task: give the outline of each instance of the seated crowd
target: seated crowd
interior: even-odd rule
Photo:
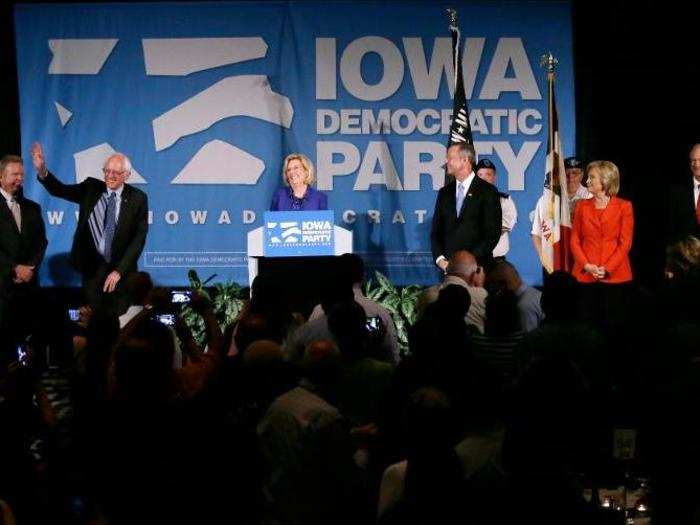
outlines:
[[[417,320],[408,330],[408,348],[401,353],[392,312],[361,294],[365,268],[358,255],[339,256],[333,278],[323,287],[320,302],[307,319],[290,308],[282,285],[261,274],[253,283],[250,299],[234,323],[223,330],[206,295],[193,290],[189,306],[204,322],[206,342],[200,346],[180,315],[171,326],[158,321],[158,314],[170,312],[170,292],[153,286],[147,273],[134,274],[127,283],[132,306],[118,318],[84,309],[64,332],[70,335],[70,352],[60,360],[69,407],[59,411],[36,350],[28,363],[3,362],[0,382],[0,523],[132,524],[137,523],[241,523],[290,525],[381,523],[618,523],[582,489],[609,486],[625,467],[652,480],[648,504],[659,523],[688,523],[700,517],[700,429],[693,411],[700,399],[700,310],[695,306],[700,286],[700,241],[691,237],[668,249],[667,284],[659,290],[630,289],[626,311],[616,321],[599,325],[581,321],[596,318],[581,311],[580,284],[567,272],[548,274],[541,290],[526,286],[511,263],[499,260],[486,272],[469,252],[457,252],[451,259],[442,284],[426,289],[416,306]],[[613,460],[613,434],[616,427],[636,429],[636,451],[627,463]]]

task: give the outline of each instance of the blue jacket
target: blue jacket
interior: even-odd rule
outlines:
[[[305,195],[302,200],[302,204],[300,210],[306,211],[315,210],[325,210],[328,208],[327,201],[327,196],[323,193],[309,186]],[[293,201],[292,190],[288,186],[277,190],[273,196],[269,211],[291,211]]]

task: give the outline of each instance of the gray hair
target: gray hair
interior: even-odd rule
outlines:
[[[132,169],[132,165],[130,160],[127,155],[120,152],[116,152],[109,156],[105,161],[102,168],[105,168],[109,160],[116,157],[121,159],[123,170],[131,174]]]
[[[476,163],[476,153],[474,147],[470,144],[466,142],[461,142],[453,145],[449,147],[457,146],[458,148],[460,158],[464,159],[467,158],[473,167]]]

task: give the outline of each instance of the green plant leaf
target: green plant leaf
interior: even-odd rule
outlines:
[[[380,303],[388,310],[394,314],[399,314],[399,310],[400,298],[398,295],[389,295]]]
[[[409,324],[413,324],[415,315],[415,305],[416,305],[415,301],[409,299],[401,302],[400,307],[401,312],[406,320]]]
[[[387,292],[390,293],[396,294],[397,291],[393,284],[383,274],[378,271],[375,271],[375,276],[380,287]]]
[[[407,347],[408,340],[406,326],[403,319],[394,317],[394,320],[397,331],[397,338],[401,346]]]
[[[372,300],[379,302],[381,302],[381,298],[382,296],[385,292],[381,288],[377,288],[372,290],[365,296]]]
[[[191,287],[197,289],[201,288],[202,286],[201,281],[196,270],[192,269],[191,268],[188,272],[188,278],[190,282]]]

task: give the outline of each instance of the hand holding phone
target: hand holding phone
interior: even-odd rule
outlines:
[[[18,344],[20,345],[17,345],[17,362],[18,362],[20,366],[25,367],[29,365],[28,355],[26,350],[22,344]]]
[[[190,290],[171,290],[171,302],[174,304],[185,304],[190,302],[191,294]]]
[[[156,320],[163,324],[167,326],[173,326],[175,323],[175,315],[173,314],[159,314],[155,316]]]
[[[381,320],[379,316],[371,316],[366,318],[366,330],[371,334],[379,332],[381,325]]]

